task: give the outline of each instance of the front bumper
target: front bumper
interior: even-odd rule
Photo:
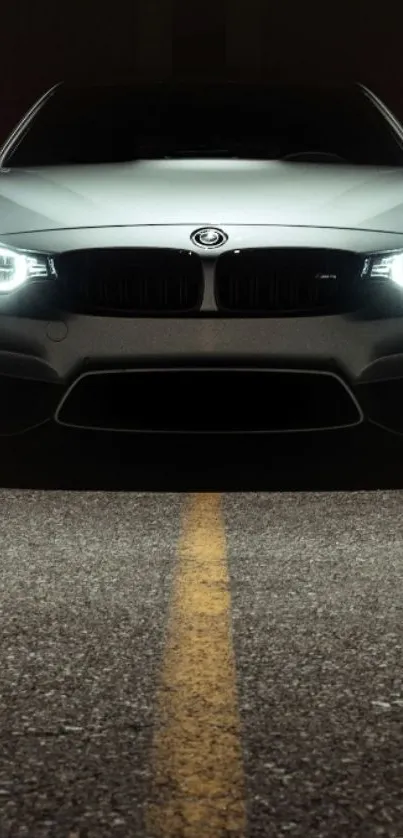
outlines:
[[[74,315],[53,321],[0,315],[0,434],[20,433],[52,419],[61,420],[61,406],[85,373],[118,370],[162,369],[168,372],[178,368],[232,370],[276,370],[330,373],[342,384],[358,407],[352,425],[366,418],[393,432],[403,433],[403,318],[363,319],[357,313],[322,317],[230,319],[220,317],[180,318],[114,318]],[[211,409],[218,411],[217,380],[212,377],[211,388],[204,378],[203,400],[210,399]],[[165,389],[156,400],[156,409],[163,413],[169,401],[169,379],[167,375]],[[268,425],[267,430],[308,430],[296,421],[295,426],[273,428]],[[347,423],[327,421],[323,428],[342,427]],[[259,392],[258,413],[269,393]],[[238,376],[237,396],[242,402],[242,376]],[[187,394],[181,395],[185,416]],[[96,427],[107,427],[100,416]],[[219,427],[229,431],[234,428]]]

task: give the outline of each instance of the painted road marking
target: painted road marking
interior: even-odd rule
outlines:
[[[220,838],[224,836],[245,836],[246,822],[244,777],[241,744],[241,732],[237,701],[236,674],[230,624],[230,598],[225,536],[219,494],[199,494],[190,497],[186,507],[180,544],[160,690],[157,701],[156,722],[152,760],[154,788],[147,814],[147,838]]]

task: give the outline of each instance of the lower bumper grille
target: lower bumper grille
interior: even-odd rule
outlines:
[[[20,378],[9,375],[0,375],[0,403],[2,407],[0,415],[0,435],[17,434],[24,432],[51,419],[62,396],[63,389],[59,384],[27,378]]]
[[[77,427],[121,431],[188,432],[269,432],[334,428],[358,424],[363,416],[349,390],[335,374],[257,369],[181,368],[168,369],[122,370],[86,373],[77,380],[62,402],[56,415],[58,423]]]
[[[70,311],[98,315],[149,316],[184,314],[198,311],[202,304],[203,290],[203,275],[201,263],[197,256],[189,252],[166,249],[128,248],[107,248],[71,251],[61,254],[55,261],[59,284],[62,305]]]
[[[357,395],[368,419],[386,430],[394,432],[398,434],[403,434],[403,378],[391,378],[384,380],[367,381],[359,384],[356,388]]]
[[[331,313],[350,310],[356,307],[360,283],[359,277],[360,259],[356,254],[344,251],[304,248],[272,248],[268,249],[252,249],[226,253],[218,259],[216,273],[216,302],[220,312],[265,315]]]

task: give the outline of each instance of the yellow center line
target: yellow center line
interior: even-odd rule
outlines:
[[[230,624],[230,598],[225,536],[219,494],[199,494],[190,497],[186,508],[178,554],[178,560],[157,709],[152,755],[153,779],[154,787],[147,813],[147,838],[220,838],[224,836],[245,836],[245,797],[239,714],[237,703],[236,674]]]

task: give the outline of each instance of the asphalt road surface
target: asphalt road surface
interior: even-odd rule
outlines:
[[[131,439],[44,430],[0,444],[0,837],[11,838],[249,838],[285,836],[304,838],[403,837],[403,447],[375,430],[272,440]]]

